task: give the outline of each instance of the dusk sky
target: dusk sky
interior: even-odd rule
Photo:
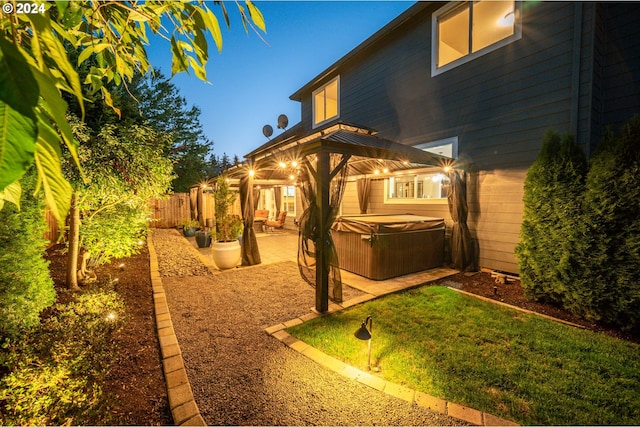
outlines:
[[[405,1],[263,1],[255,3],[265,18],[267,29],[263,42],[254,32],[245,33],[235,5],[231,2],[226,3],[231,19],[231,30],[223,29],[223,50],[219,55],[214,44],[210,39],[210,57],[206,73],[211,84],[203,83],[193,75],[179,74],[172,80],[190,105],[197,105],[202,110],[201,119],[206,136],[214,143],[213,152],[220,157],[225,152],[231,159],[236,153],[242,161],[243,156],[267,141],[262,132],[263,125],[269,124],[274,128],[273,138],[283,131],[276,128],[279,114],[287,114],[290,127],[300,121],[300,103],[290,100],[289,96],[413,4]],[[153,41],[148,51],[151,62],[168,77],[171,72],[171,55],[168,43],[159,39]],[[224,22],[217,6],[212,8],[223,26]]]

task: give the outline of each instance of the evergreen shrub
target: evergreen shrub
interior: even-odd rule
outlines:
[[[591,159],[584,198],[584,211],[582,224],[584,238],[577,250],[583,261],[583,275],[579,290],[582,315],[638,333],[640,329],[640,281],[638,277],[640,270],[640,117],[636,116],[622,128],[618,134],[608,131]]]
[[[574,223],[580,212],[580,197],[583,192],[586,172],[586,161],[582,152],[570,135],[561,135],[554,131],[550,130],[546,132],[540,154],[528,171],[524,186],[524,209],[520,243],[516,246],[516,253],[519,263],[521,282],[527,295],[536,300],[559,304],[564,304],[568,291],[568,284],[579,270],[580,260],[576,258],[572,248],[576,239],[580,238]]]
[[[35,174],[32,169],[21,180],[22,192],[20,209],[8,202],[0,212],[0,272],[0,341],[17,336],[25,329],[38,324],[40,311],[54,303],[55,293],[53,282],[49,274],[48,263],[44,258],[46,224],[44,218],[44,203],[33,195],[36,181]]]

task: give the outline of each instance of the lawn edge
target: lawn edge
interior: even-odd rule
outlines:
[[[384,379],[353,367],[317,349],[289,334],[285,329],[294,325],[298,325],[315,318],[331,314],[353,306],[345,303],[344,306],[323,314],[313,311],[309,314],[305,315],[265,328],[265,332],[293,350],[310,359],[324,368],[337,373],[346,378],[350,379],[394,397],[438,413],[459,419],[469,424],[483,426],[520,426],[518,423],[472,408],[453,402],[447,401],[439,398]]]

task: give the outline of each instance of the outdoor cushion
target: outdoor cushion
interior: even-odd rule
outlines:
[[[256,210],[254,216],[254,220],[261,220],[265,221],[268,220],[269,214],[269,210]]]

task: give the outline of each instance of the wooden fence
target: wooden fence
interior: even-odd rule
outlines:
[[[149,202],[151,223],[149,224],[153,228],[172,228],[178,226],[185,220],[194,219],[198,221],[202,227],[209,226],[215,217],[215,209],[214,194],[205,192],[197,189],[189,193],[174,193],[165,199],[159,200],[153,200]],[[56,220],[51,212],[48,209],[45,214],[47,229],[44,234],[44,238],[49,241],[48,247],[56,243],[64,231],[61,231]],[[240,214],[240,204],[238,199],[232,209],[232,213],[236,214]],[[210,220],[208,225],[207,220]]]
[[[47,226],[47,228],[44,234],[44,238],[48,241],[47,248],[57,243],[61,233],[60,229],[58,225],[57,221],[50,210],[46,208],[45,215],[45,219]]]
[[[196,187],[189,193],[174,193],[169,198],[161,200],[155,200],[150,203],[151,209],[152,227],[157,228],[171,228],[180,225],[183,220],[194,219],[198,221],[202,227],[207,226],[207,220],[213,221],[215,217],[215,207],[214,194],[207,192],[203,192]],[[233,213],[240,213],[239,202],[237,202],[233,209]]]

